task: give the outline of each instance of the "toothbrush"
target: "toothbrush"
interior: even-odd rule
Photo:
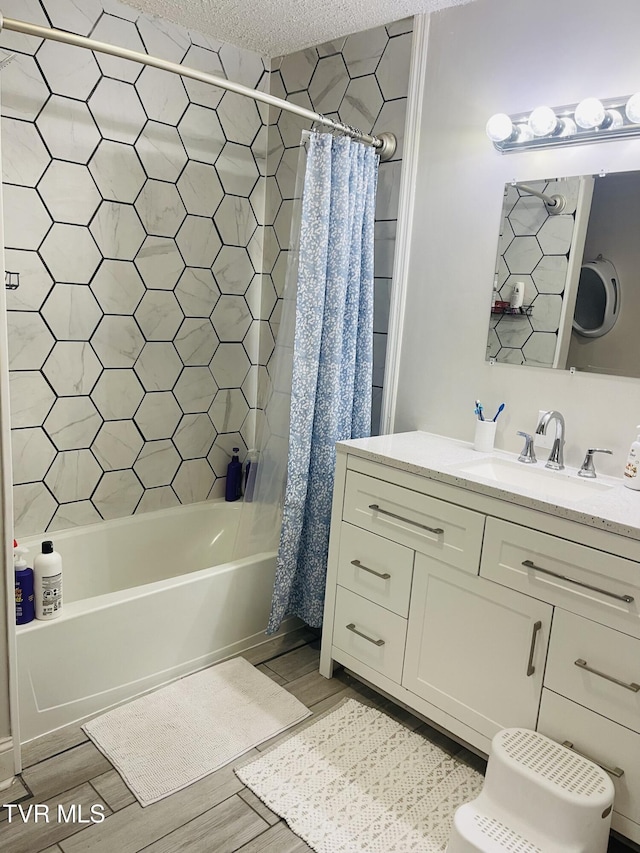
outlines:
[[[501,403],[495,415],[492,420],[495,422],[505,407],[505,402]]]
[[[479,400],[475,400],[475,414],[478,416],[479,420],[484,421],[485,419],[483,413],[483,407]]]

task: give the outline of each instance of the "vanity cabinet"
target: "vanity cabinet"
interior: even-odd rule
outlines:
[[[385,461],[347,452],[338,454],[335,483],[320,672],[330,678],[336,662],[465,743],[487,754],[494,734],[502,728],[516,726],[535,729],[575,749],[610,771],[617,791],[612,827],[640,843],[640,543],[449,483],[411,473]]]

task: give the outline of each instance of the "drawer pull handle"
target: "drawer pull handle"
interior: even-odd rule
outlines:
[[[380,573],[371,568],[364,565],[358,560],[352,560],[351,564],[357,568],[361,569],[381,579],[387,580],[391,578],[390,574],[386,572],[384,573]]]
[[[381,508],[378,504],[369,505],[369,509],[373,511],[405,522],[438,535],[443,534],[445,530],[442,528],[436,528],[430,527],[421,523],[386,510]]]
[[[601,767],[604,771],[617,778],[621,778],[624,774],[624,769],[617,767],[611,767],[593,759],[576,749],[574,747],[573,743],[567,740],[562,742],[562,745],[584,758],[591,761]]]
[[[527,678],[535,673],[535,667],[533,664],[537,635],[542,627],[542,621],[536,621],[533,626],[527,670]]]
[[[634,683],[627,683],[603,672],[588,666],[586,661],[582,659],[577,659],[573,664],[587,671],[635,693],[640,692],[640,684]]]
[[[521,565],[552,576],[572,583],[587,589],[598,592],[602,594],[627,603],[632,603],[635,597],[625,594],[621,595],[583,582],[541,567],[535,564],[530,560],[524,560]]]
[[[350,631],[370,642],[377,646],[383,646],[386,642],[382,639],[375,639],[361,632],[356,628],[354,623],[350,623],[345,627]]]

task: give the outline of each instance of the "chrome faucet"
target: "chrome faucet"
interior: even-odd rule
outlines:
[[[536,434],[545,435],[550,421],[556,419],[556,434],[548,460],[545,467],[555,470],[560,470],[564,469],[563,451],[564,444],[565,422],[561,413],[557,411],[553,410],[544,413],[539,422],[535,430]]]
[[[608,449],[596,448],[589,448],[585,456],[582,466],[578,472],[578,476],[591,479],[596,478],[597,475],[595,469],[593,458],[593,454],[597,452],[612,454],[612,451]]]

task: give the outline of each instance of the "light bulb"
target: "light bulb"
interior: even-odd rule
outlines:
[[[575,135],[577,131],[576,123],[570,118],[564,118],[561,120],[562,128],[558,136],[563,137],[569,137]]]
[[[627,102],[625,110],[628,120],[634,124],[640,124],[640,92],[631,96]]]
[[[503,113],[499,113],[492,116],[488,121],[486,125],[486,132],[488,137],[494,142],[502,142],[510,138],[513,132],[513,125],[509,116]]]
[[[591,97],[583,100],[577,105],[574,116],[576,124],[583,129],[589,129],[599,127],[604,123],[606,115],[605,109],[601,101],[596,98]]]
[[[533,139],[533,134],[528,124],[520,124],[515,126],[516,142],[521,143],[527,142]]]
[[[618,110],[614,109],[608,109],[607,112],[607,116],[611,119],[610,128],[615,129],[623,126],[624,122],[623,116]]]
[[[540,106],[533,110],[529,118],[528,123],[531,130],[534,135],[540,137],[546,136],[552,134],[556,129],[558,125],[558,120],[553,110],[546,106]]]

